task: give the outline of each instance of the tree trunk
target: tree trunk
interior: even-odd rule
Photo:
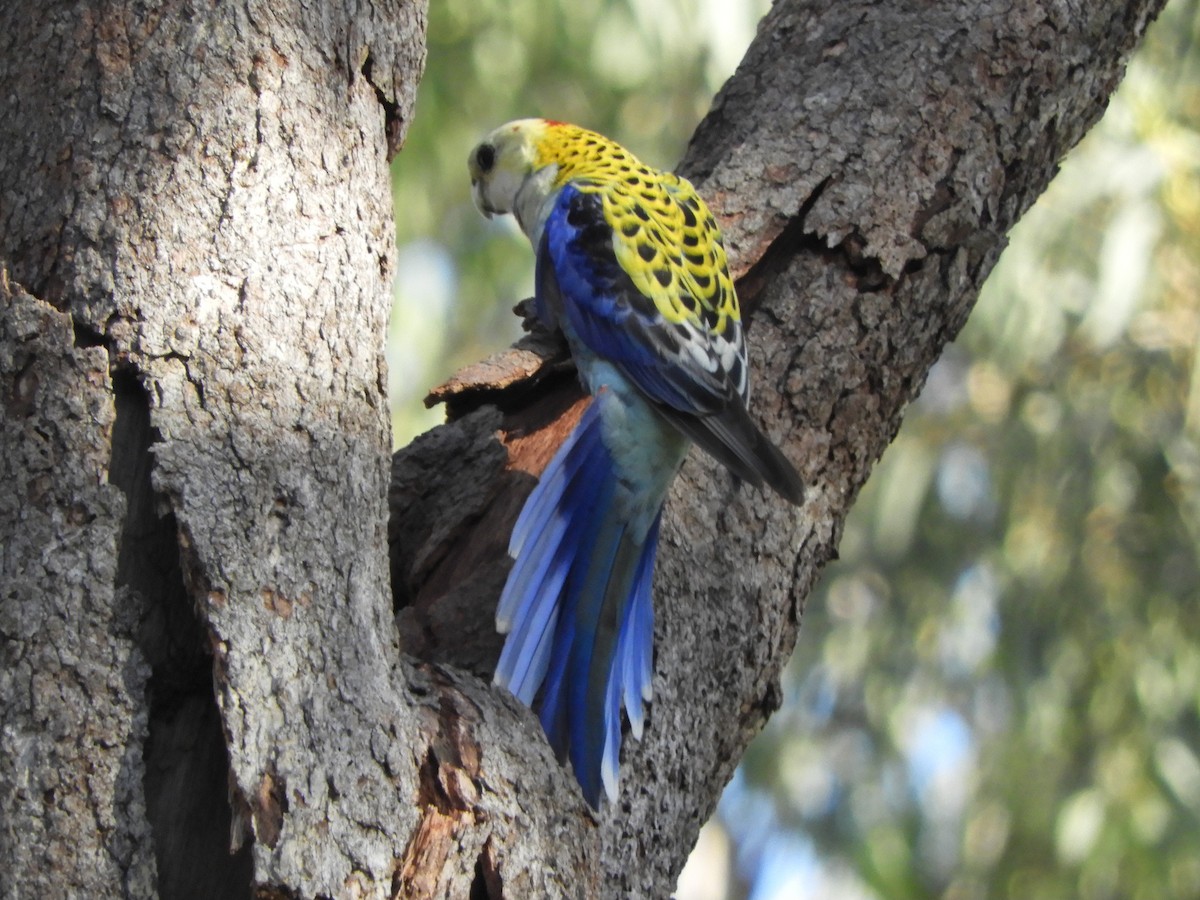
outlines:
[[[1159,0],[1002,3],[776,3],[747,58],[699,130],[683,166],[720,214],[751,327],[756,412],[813,486],[800,512],[732,481],[699,453],[691,456],[667,506],[658,571],[655,697],[645,740],[626,743],[620,801],[592,817],[528,711],[485,680],[498,648],[490,618],[504,570],[507,527],[578,403],[569,371],[514,381],[532,357],[508,357],[446,390],[455,418],[394,461],[392,569],[403,649],[398,651],[387,582],[387,429],[381,349],[394,256],[386,159],[402,142],[423,60],[424,7],[418,2],[46,3],[12,0],[0,10],[0,81],[5,139],[0,145],[0,399],[0,541],[0,863],[4,896],[328,897],[664,897],[747,743],[779,701],[778,673],[793,646],[804,595],[833,549],[847,508],[941,348],[959,329],[1012,224],[1046,185],[1057,161],[1097,117]]]

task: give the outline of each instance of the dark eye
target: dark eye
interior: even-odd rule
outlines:
[[[476,153],[476,163],[480,171],[484,173],[488,172],[493,166],[495,162],[495,148],[490,144],[483,144],[478,149]]]

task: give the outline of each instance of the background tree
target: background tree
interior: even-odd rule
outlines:
[[[458,422],[421,442],[398,466],[395,577],[404,645],[443,662],[462,651],[462,667],[420,664],[395,651],[384,572],[385,423],[378,337],[392,265],[384,153],[404,137],[421,60],[422,9],[400,4],[296,6],[280,2],[219,9],[181,4],[152,9],[79,3],[0,12],[7,140],[0,152],[0,252],[8,268],[0,359],[4,398],[4,591],[0,598],[3,829],[0,862],[14,894],[213,896],[254,879],[261,895],[663,895],[743,747],[778,701],[777,674],[793,643],[800,604],[817,567],[832,551],[845,510],[946,338],[961,325],[1008,227],[1045,185],[1055,162],[1096,116],[1155,4],[1090,3],[1078,10],[966,2],[937,8],[778,4],[695,139],[684,165],[722,214],[754,330],[760,415],[808,469],[815,497],[800,519],[729,483],[701,458],[690,459],[668,509],[659,581],[658,681],[649,738],[626,757],[623,800],[593,822],[526,713],[468,673],[485,670],[499,531],[531,479],[508,472],[492,433],[502,425],[518,467],[546,451],[526,435],[568,401],[570,374],[548,377],[528,392],[492,391],[499,412],[478,405],[493,375],[452,396]],[[435,465],[419,486],[405,466],[424,460]],[[239,856],[223,852],[230,825]]]

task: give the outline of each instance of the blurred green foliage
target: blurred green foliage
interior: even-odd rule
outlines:
[[[1079,898],[1200,898],[1200,366],[1200,2],[1170,0],[1102,122],[1068,158],[1052,187],[1018,226],[965,331],[940,361],[847,522],[840,556],[809,601],[797,653],[785,677],[786,702],[745,760],[680,887],[683,897]],[[745,46],[764,7],[727,0],[587,0],[554,6],[529,0],[442,0],[430,10],[429,61],[407,147],[395,165],[395,199],[400,260],[389,352],[396,438],[401,442],[441,418],[418,405],[426,390],[460,365],[504,347],[519,331],[509,307],[532,289],[532,253],[511,223],[483,221],[471,206],[464,158],[479,136],[507,119],[534,114],[566,119],[610,133],[654,164],[670,166]]]

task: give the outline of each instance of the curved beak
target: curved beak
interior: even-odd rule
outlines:
[[[472,179],[471,191],[474,204],[481,214],[490,220],[498,212],[488,202],[485,195],[484,186],[482,180]]]

